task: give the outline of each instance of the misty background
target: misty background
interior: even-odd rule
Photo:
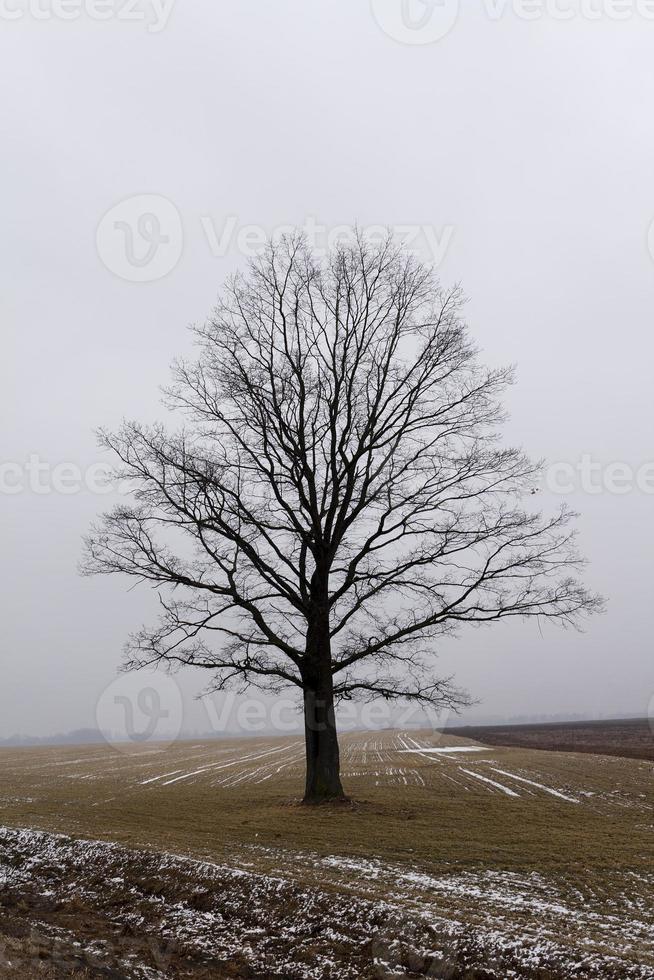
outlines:
[[[41,735],[96,725],[96,706],[115,679],[126,635],[157,614],[152,591],[116,578],[81,579],[77,572],[83,533],[112,499],[72,480],[66,492],[52,486],[51,468],[67,463],[81,471],[108,460],[97,450],[93,428],[117,426],[124,416],[149,421],[164,417],[158,395],[173,357],[191,353],[187,325],[205,319],[226,276],[247,263],[249,225],[268,235],[289,224],[332,231],[341,225],[412,227],[409,236],[425,261],[436,261],[444,285],[460,281],[469,299],[467,320],[488,364],[516,363],[518,380],[507,401],[506,440],[553,464],[594,465],[592,484],[580,476],[562,496],[547,482],[536,500],[545,509],[565,501],[579,511],[580,548],[590,561],[585,582],[608,598],[608,610],[580,633],[515,621],[463,632],[439,650],[440,668],[482,702],[464,713],[464,721],[535,717],[647,715],[654,688],[650,611],[654,583],[653,450],[654,260],[647,243],[654,212],[654,130],[652,123],[654,22],[635,13],[629,18],[524,19],[510,9],[493,19],[482,2],[467,4],[446,36],[432,43],[402,43],[380,27],[379,3],[177,1],[158,31],[145,19],[39,19],[26,8],[19,19],[0,15],[1,127],[2,396],[0,461],[3,465],[0,582],[2,608],[0,738],[19,732]],[[117,275],[97,232],[103,218],[118,203],[142,195],[162,196],[180,216],[175,267],[154,281],[134,282]],[[205,706],[193,700],[209,678],[191,670],[180,676],[185,730],[209,730]],[[650,474],[649,485],[623,479],[618,491],[603,478],[612,463]],[[47,465],[36,482],[24,469],[31,459]]]

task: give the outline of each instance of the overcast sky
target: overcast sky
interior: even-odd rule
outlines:
[[[646,712],[654,690],[651,619],[654,578],[654,444],[653,440],[654,264],[647,240],[654,213],[654,25],[645,2],[529,3],[469,0],[459,14],[452,0],[430,9],[419,0],[233,2],[190,0],[128,7],[125,1],[2,0],[0,4],[2,249],[2,478],[0,738],[16,731],[44,734],[94,724],[97,701],[116,675],[126,634],[152,615],[153,597],[126,581],[78,578],[80,538],[108,499],[88,489],[101,456],[92,429],[131,417],[153,421],[170,361],[190,347],[186,326],[206,316],[226,275],[243,264],[259,236],[291,223],[305,228],[319,247],[344,224],[391,225],[437,267],[445,285],[460,280],[469,298],[469,323],[488,363],[517,363],[519,380],[510,395],[507,439],[556,464],[540,499],[545,508],[564,500],[579,510],[580,546],[590,560],[586,581],[609,598],[608,611],[581,634],[516,622],[463,634],[441,650],[442,667],[483,702],[467,718],[570,714],[591,716]],[[197,705],[184,720],[189,727],[208,727]],[[180,682],[186,697],[203,686],[194,674]]]

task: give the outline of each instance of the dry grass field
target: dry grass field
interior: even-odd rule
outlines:
[[[0,976],[147,978],[192,977],[385,978],[411,976],[497,980],[508,978],[654,978],[653,765],[648,760],[492,746],[433,732],[350,733],[342,737],[344,783],[353,800],[350,806],[307,808],[297,802],[302,789],[303,745],[296,737],[178,743],[158,746],[35,748],[0,751]]]

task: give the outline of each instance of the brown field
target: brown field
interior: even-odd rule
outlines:
[[[654,760],[654,723],[648,719],[613,720],[517,725],[463,727],[451,729],[451,734],[476,739],[490,745],[499,745],[570,752],[584,752],[630,758]]]
[[[648,760],[481,745],[473,740],[435,732],[352,733],[342,737],[344,782],[354,801],[351,806],[306,808],[296,803],[302,787],[303,747],[299,738],[230,740],[153,746],[37,748],[1,750],[0,829],[0,976],[145,978],[194,977],[382,978],[420,976],[475,980],[654,977],[652,885],[652,765]],[[32,828],[48,834],[16,833],[7,828]]]

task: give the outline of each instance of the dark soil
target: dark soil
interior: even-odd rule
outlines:
[[[451,734],[475,739],[489,745],[495,745],[570,752],[580,752],[631,758],[654,760],[654,720],[644,719],[619,720],[492,726],[459,727],[448,729]]]

